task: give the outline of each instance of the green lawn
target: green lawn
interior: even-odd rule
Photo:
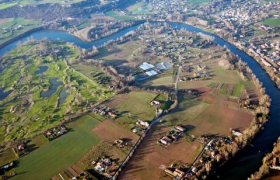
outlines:
[[[236,87],[234,94],[234,96],[239,97],[239,96],[242,91],[242,89],[245,83],[244,81],[240,81],[240,82]]]
[[[188,0],[189,3],[196,4],[207,3],[211,1],[209,0]]]
[[[118,104],[112,108],[116,109],[119,113],[126,114],[127,114],[137,119],[138,118],[144,121],[151,121],[155,115],[155,111],[154,107],[150,106],[150,101],[152,101],[157,95],[156,93],[152,93],[139,91],[133,91],[128,94],[123,94],[115,96],[112,100],[108,101],[108,106],[112,107],[112,104]]]
[[[8,163],[17,159],[17,157],[12,148],[10,148],[6,150],[0,154],[0,166],[2,166]]]
[[[236,70],[224,70],[219,66],[216,64],[213,64],[209,65],[210,69],[214,71],[211,73],[212,77],[211,78],[206,80],[192,81],[179,82],[178,84],[178,88],[181,89],[187,89],[194,88],[205,87],[209,84],[214,83],[228,83],[237,84],[241,81],[241,77],[239,75]]]
[[[152,86],[170,86],[174,87],[174,83],[173,68],[172,68],[168,70],[166,70],[162,73],[148,79],[143,82],[141,82],[142,85],[147,87]]]
[[[179,94],[178,97],[179,101],[179,105],[177,109],[173,112],[165,117],[164,116],[163,123],[164,121],[166,125],[171,126],[180,124],[185,125],[187,125],[209,106],[210,105],[202,101],[198,101],[195,97],[188,95]]]
[[[77,27],[79,30],[84,28],[90,25],[92,23],[83,23],[77,26]]]
[[[44,179],[49,180],[53,175],[57,174],[75,163],[89,150],[96,144],[99,142],[99,138],[94,134],[93,134],[92,130],[100,121],[93,119],[91,116],[85,115],[66,126],[70,128],[70,132],[53,141],[47,143],[43,145],[38,149],[34,151],[20,159],[19,165],[16,169],[17,175],[13,179],[17,180]]]
[[[129,21],[134,21],[138,19],[135,18],[130,16],[122,15],[119,13],[115,11],[109,11],[105,13],[107,14],[106,15],[110,16],[118,20]]]
[[[22,28],[15,30],[10,30],[9,32],[2,34],[0,34],[0,44],[5,42],[21,34],[25,33],[25,32],[34,28],[38,26],[39,22],[39,21],[32,20],[21,18],[12,18],[2,23],[0,23],[0,29],[5,28],[13,28],[17,27],[21,25],[23,26]]]
[[[275,27],[279,27],[280,25],[280,18],[267,18],[269,19],[265,19],[263,22],[263,24],[267,25],[268,26]]]
[[[16,2],[13,2],[9,3],[4,3],[0,4],[0,10],[8,8],[16,5],[18,3]]]
[[[43,0],[39,1],[35,0],[21,0],[20,3],[22,5],[36,5],[41,4],[56,3],[63,4],[64,2],[68,4],[79,3],[77,2],[85,1],[83,0],[68,0],[64,1],[60,0]]]
[[[0,28],[7,28],[13,26],[26,25],[24,26],[38,25],[39,21],[37,21],[21,18],[14,18],[12,19],[11,19],[5,23],[0,26]]]
[[[151,14],[156,13],[149,10],[150,4],[145,3],[141,2],[139,2],[127,8],[128,11],[134,14]]]

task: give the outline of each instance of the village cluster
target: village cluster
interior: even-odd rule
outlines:
[[[62,125],[63,126],[58,126],[48,130],[44,133],[44,136],[50,141],[55,139],[58,138],[58,137],[63,135],[68,132],[67,128],[66,127]]]
[[[231,144],[232,142],[229,137],[223,137],[210,134],[205,134],[196,139],[196,140],[204,145],[203,149],[200,154],[192,164],[190,165],[177,166],[176,164],[172,164],[164,170],[167,175],[175,179],[181,180],[185,179],[189,179],[193,177],[198,171],[200,169],[208,162],[215,160],[220,157],[220,156],[219,152],[221,147],[225,144]],[[232,133],[232,138],[238,137],[242,135],[240,132],[232,130],[231,135]],[[174,128],[182,130],[185,129],[180,126],[177,126]],[[179,131],[182,132],[184,131]]]
[[[106,116],[113,119],[117,117],[118,115],[116,114],[118,113],[113,110],[105,106],[98,106],[94,108],[93,107],[92,112],[98,114],[102,116]]]
[[[175,126],[173,129],[168,132],[165,136],[161,137],[158,141],[159,144],[165,147],[167,147],[173,143],[174,142],[178,141],[180,138],[181,137],[185,136],[183,135],[186,130],[184,127],[180,126]]]

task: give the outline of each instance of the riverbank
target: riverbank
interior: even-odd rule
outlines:
[[[280,150],[280,139],[279,137],[276,143],[274,143],[274,147],[271,153],[268,153],[263,159],[263,163],[261,167],[260,167],[258,171],[251,175],[252,176],[247,179],[249,180],[256,180],[265,179],[266,176],[269,176],[269,173],[274,170],[279,172],[280,167],[278,162]],[[273,173],[275,174],[275,178],[279,177],[279,173]],[[274,176],[270,176],[270,178],[274,178]]]
[[[227,43],[228,42],[236,47],[240,50],[244,52],[248,55],[252,57],[262,68],[262,69],[266,71],[266,72],[271,78],[271,80],[275,82],[276,86],[280,89],[280,78],[275,75],[273,69],[269,69],[269,67],[264,64],[260,57],[256,55],[245,47],[235,42],[230,41],[232,40],[227,39]],[[223,39],[225,37],[220,36],[216,31],[206,28],[204,28],[200,26],[194,26],[195,27],[202,29],[204,29],[203,30],[215,35],[216,36]],[[184,22],[187,24],[192,26],[194,25]]]
[[[80,30],[72,32],[71,30],[66,32],[78,38],[83,41],[90,43],[101,39],[119,32],[127,28],[132,27],[136,25],[143,24],[144,22],[143,20],[139,20],[137,21],[132,21],[130,25],[124,26],[123,27],[111,30],[108,32],[107,32],[104,30],[103,34],[98,36],[97,33],[94,38],[93,40],[89,35],[96,27],[95,25],[93,26],[91,25]],[[102,28],[106,29],[109,27],[104,27]],[[99,26],[98,28],[100,28]]]
[[[31,34],[35,32],[40,31],[46,29],[45,27],[41,26],[42,27],[37,27],[27,31],[24,33],[9,40],[5,42],[0,45],[0,49],[1,49],[14,42]]]

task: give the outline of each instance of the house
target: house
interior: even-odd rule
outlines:
[[[160,139],[162,139],[166,141],[168,143],[172,143],[172,139],[168,138],[170,137],[165,136]]]
[[[241,136],[243,134],[237,131],[232,130],[232,135],[233,135],[237,137]]]
[[[137,120],[139,121],[135,123],[138,125],[141,125],[147,127],[149,127],[150,126],[148,122],[143,122],[145,121]]]
[[[184,172],[176,168],[173,170],[171,168],[167,168],[166,170],[165,168],[165,173],[170,176],[176,178],[174,179],[179,179],[184,178],[182,177],[186,174]]]
[[[280,169],[280,159],[279,155],[275,155],[277,156],[273,157],[272,167],[275,168],[279,169],[278,168]]]
[[[168,145],[168,142],[166,140],[162,139],[160,139],[159,142],[165,145]]]
[[[197,172],[197,168],[195,167],[193,167],[192,170],[193,173],[196,173]]]
[[[184,132],[186,129],[184,127],[180,126],[176,126],[175,129],[181,132]]]
[[[110,111],[109,110],[108,115],[112,118],[116,118],[117,116],[118,115],[114,113]]]
[[[216,155],[216,152],[215,151],[211,151],[211,155],[213,159]]]
[[[161,103],[159,101],[153,100],[150,102],[150,105],[159,105]]]

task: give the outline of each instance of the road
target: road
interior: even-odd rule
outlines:
[[[175,82],[175,92],[177,96],[178,88],[178,82],[180,78],[180,75],[182,67],[182,57],[183,56],[179,55],[179,66],[176,79]]]

